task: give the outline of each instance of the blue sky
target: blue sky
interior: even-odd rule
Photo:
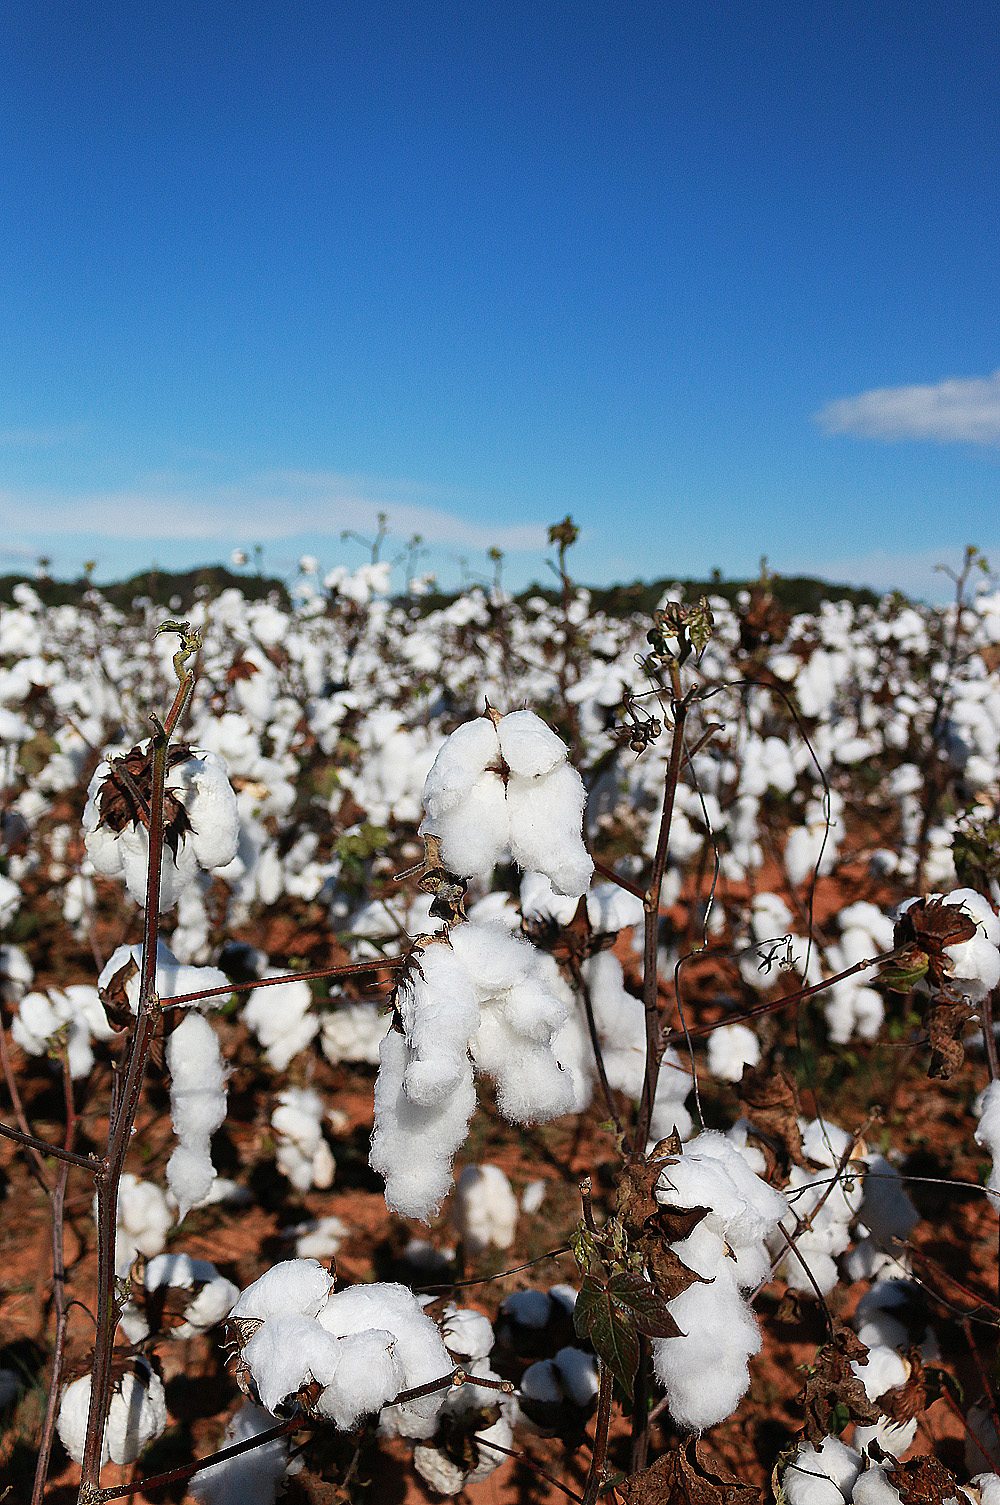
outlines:
[[[344,526],[366,531],[384,507],[399,534],[421,531],[445,580],[498,543],[513,584],[541,574],[545,525],[570,511],[583,528],[577,571],[590,580],[755,569],[761,553],[776,567],[930,590],[930,565],[973,542],[1000,555],[1000,345],[997,315],[1000,19],[988,5],[739,3],[370,3],[66,4],[9,6],[0,81],[0,572],[44,552],[64,574],[92,556],[105,577],[152,562],[183,568],[261,542],[269,565],[287,571],[304,549],[330,564],[362,555],[338,539]]]

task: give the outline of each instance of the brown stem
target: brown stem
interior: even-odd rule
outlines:
[[[583,999],[589,1036],[602,1093],[609,1116],[617,1133],[621,1134],[622,1126],[608,1079],[601,1045],[597,1029],[593,1006],[592,994],[579,962],[573,959],[570,963],[571,976]]]
[[[10,1058],[6,1027],[0,1014],[0,1063],[20,1132],[16,1134],[0,1124],[0,1131],[8,1137],[18,1140],[29,1152],[28,1160],[34,1176],[44,1191],[49,1191],[42,1154],[49,1151],[38,1148],[43,1144],[31,1134],[29,1125]]]
[[[640,900],[645,900],[645,891],[640,887],[618,873],[612,868],[602,862],[591,854],[595,870],[599,875],[616,885]]]
[[[98,1498],[104,1430],[111,1390],[111,1364],[119,1313],[115,1284],[115,1243],[119,1186],[131,1138],[148,1056],[160,1015],[160,1005],[155,991],[164,832],[164,795],[169,737],[190,695],[194,677],[188,673],[182,679],[164,726],[158,727],[152,739],[152,762],[145,915],[137,1017],[131,1038],[127,1067],[114,1101],[106,1155],[97,1184],[98,1271],[97,1320],[88,1421],[81,1470],[80,1505],[89,1505]]]
[[[649,886],[644,897],[643,999],[646,1042],[645,1070],[634,1139],[634,1150],[641,1155],[645,1149],[656,1091],[662,1051],[658,985],[659,908],[663,877],[668,856],[670,832],[677,787],[684,753],[684,729],[688,711],[688,701],[679,694],[680,684],[675,670],[672,706],[674,725],[656,846]]]
[[[66,1298],[66,1280],[64,1234],[64,1217],[65,1195],[70,1166],[64,1161],[60,1166],[51,1198],[51,1245],[53,1302],[55,1314],[55,1331],[52,1363],[46,1408],[32,1492],[31,1505],[41,1505],[48,1473],[58,1411],[68,1313]],[[70,1150],[76,1134],[77,1123],[72,1082],[65,1054],[62,1063],[66,1110],[65,1149]]]
[[[595,1505],[603,1484],[608,1448],[613,1388],[611,1372],[605,1364],[601,1362],[597,1414],[595,1426],[594,1448],[584,1489],[582,1505]]]
[[[479,1447],[486,1447],[518,1461],[559,1490],[571,1500],[582,1503],[582,1497],[563,1482],[547,1471],[525,1452],[511,1449],[497,1443],[477,1433],[471,1435]]]
[[[405,965],[406,958],[393,957],[304,971],[294,972],[238,984],[226,985],[181,995],[170,996],[160,1000],[160,1009],[172,1008],[220,996],[251,991],[258,988],[271,987],[295,981],[309,981],[331,977],[342,977],[373,972],[385,969],[396,971]]]
[[[651,1416],[649,1403],[650,1381],[650,1341],[645,1335],[639,1334],[640,1357],[635,1380],[634,1399],[631,1422],[631,1474],[636,1474],[645,1469],[647,1462]]]
[[[306,1423],[304,1417],[298,1416],[216,1452],[208,1457],[149,1478],[135,1480],[121,1486],[96,1490],[88,1498],[96,1505],[137,1494],[140,1490],[144,1493],[191,1478],[195,1474],[212,1466],[253,1450],[298,1430]]]
[[[101,1162],[93,1156],[86,1156],[70,1151],[29,1134],[24,1133],[0,1122],[0,1137],[5,1137],[41,1155],[49,1156],[67,1164],[77,1166],[97,1175],[101,1169]],[[46,1181],[43,1188],[48,1192],[48,1186]]]

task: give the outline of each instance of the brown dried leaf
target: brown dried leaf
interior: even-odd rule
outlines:
[[[962,1497],[956,1476],[933,1456],[921,1456],[896,1465],[892,1473],[891,1482],[898,1492],[904,1505],[942,1505],[946,1501]]]
[[[782,1169],[786,1171],[791,1163],[805,1165],[799,1124],[800,1106],[796,1084],[790,1074],[781,1067],[762,1065],[755,1068],[745,1067],[739,1090],[740,1100],[751,1126],[750,1132],[774,1152]]]
[[[928,1406],[927,1385],[923,1364],[918,1350],[914,1348],[906,1356],[910,1369],[909,1376],[903,1384],[882,1394],[879,1398],[879,1406],[891,1420],[899,1424],[905,1423],[922,1414]]]
[[[709,1283],[685,1265],[678,1255],[665,1243],[649,1234],[638,1244],[657,1292],[664,1301],[671,1301],[695,1282]]]
[[[641,1229],[661,1210],[653,1192],[663,1169],[663,1163],[643,1157],[626,1160],[618,1185],[616,1210],[620,1221],[631,1230]]]
[[[925,1014],[925,1023],[931,1048],[928,1076],[935,1079],[948,1079],[964,1064],[964,1053],[963,1037],[968,1024],[969,1008],[965,1003],[938,998],[930,1004]]]
[[[650,1467],[620,1484],[617,1489],[626,1505],[759,1505],[760,1490],[735,1479],[723,1477],[704,1461],[699,1444],[690,1440],[685,1446],[663,1455]]]
[[[846,1410],[850,1420],[867,1424],[876,1421],[882,1410],[868,1399],[863,1383],[854,1373],[851,1367],[852,1360],[867,1360],[868,1349],[850,1328],[840,1327],[836,1331],[834,1338],[820,1349],[799,1398],[804,1414],[804,1430],[809,1441],[817,1445],[830,1433],[833,1413],[839,1409]]]
[[[711,1209],[704,1206],[698,1206],[691,1208],[661,1206],[656,1214],[655,1225],[658,1231],[667,1243],[675,1243],[688,1237],[693,1230],[707,1215]]]
[[[116,972],[100,992],[100,997],[106,1017],[113,1028],[120,1031],[129,1025],[134,1017],[128,999],[126,989],[127,985],[139,972],[138,964],[130,958]]]

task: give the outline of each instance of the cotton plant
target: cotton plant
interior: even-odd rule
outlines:
[[[206,1333],[225,1319],[239,1294],[239,1288],[219,1271],[212,1262],[185,1254],[161,1253],[145,1261],[142,1271],[140,1299],[128,1301],[122,1311],[122,1328],[132,1343],[138,1343],[152,1332],[165,1331],[170,1338],[184,1340]]]
[[[239,830],[236,798],[224,762],[215,754],[176,743],[169,751],[164,810],[166,837],[162,858],[159,903],[161,912],[172,907],[199,872],[226,867],[236,854]],[[148,806],[152,764],[151,742],[144,742],[130,749],[109,751],[98,765],[88,789],[83,821],[86,850],[96,872],[108,877],[122,877],[130,897],[144,905],[149,861]]]
[[[313,1009],[313,996],[309,985],[306,981],[292,980],[252,991],[243,1007],[242,1018],[262,1048],[268,1065],[277,1072],[283,1072],[293,1059],[311,1043],[321,1028],[320,1018]],[[266,965],[260,974],[262,980],[281,976],[280,970]]]
[[[103,1438],[102,1460],[124,1465],[133,1463],[150,1443],[163,1434],[167,1425],[167,1404],[162,1380],[147,1360],[139,1356],[119,1378],[113,1390]],[[69,1456],[77,1463],[82,1463],[92,1382],[91,1375],[85,1374],[67,1384],[60,1398],[57,1426],[60,1439]]]
[[[769,1246],[775,1261],[774,1273],[803,1295],[828,1294],[836,1285],[840,1274],[835,1260],[849,1248],[852,1237],[852,1225],[862,1206],[866,1153],[844,1130],[824,1119],[800,1120],[804,1163],[792,1165],[783,1193],[786,1204],[778,1225],[769,1235]]]
[[[11,1028],[13,1038],[27,1054],[37,1057],[58,1054],[63,1043],[70,1075],[75,1081],[88,1077],[94,1063],[93,1042],[109,1040],[113,1033],[96,988],[89,984],[70,984],[63,988],[52,987],[43,992],[31,991],[21,998]]]

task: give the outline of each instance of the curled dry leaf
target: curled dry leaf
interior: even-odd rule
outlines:
[[[650,1467],[617,1486],[625,1505],[758,1505],[761,1491],[738,1480],[719,1475],[704,1461],[702,1448],[692,1439],[684,1446],[664,1454]]]

